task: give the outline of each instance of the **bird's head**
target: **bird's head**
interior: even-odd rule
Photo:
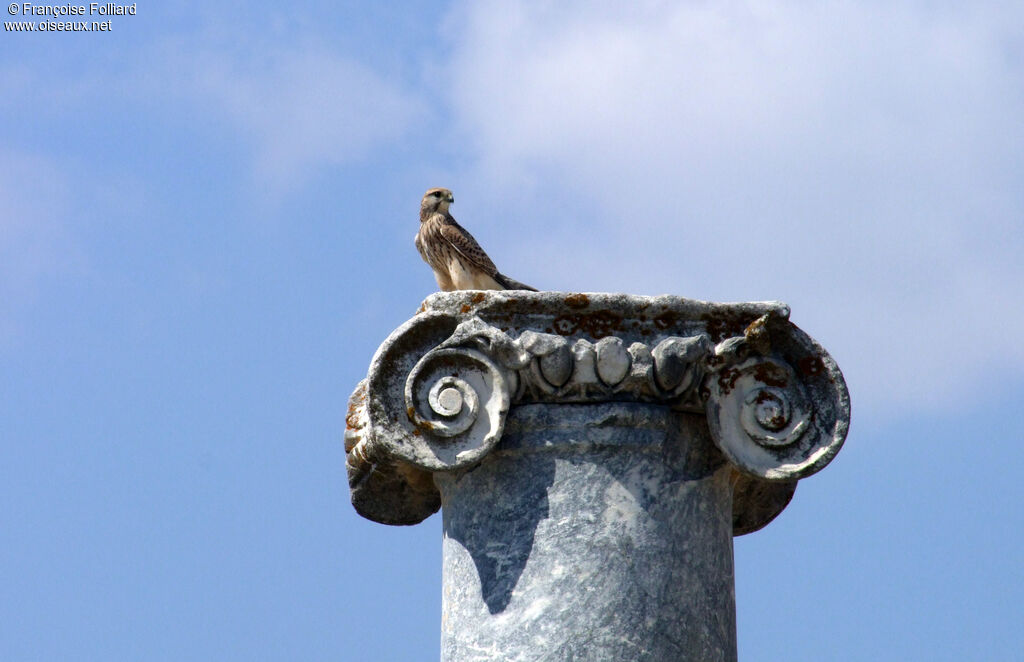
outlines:
[[[432,188],[425,193],[421,203],[421,218],[428,214],[431,214],[435,212],[446,213],[450,204],[454,203],[454,197],[450,190],[443,188]]]

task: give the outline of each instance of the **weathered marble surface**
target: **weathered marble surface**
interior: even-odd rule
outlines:
[[[735,639],[731,537],[760,529],[778,515],[792,499],[798,480],[822,469],[840,449],[849,427],[849,397],[838,366],[816,342],[788,321],[789,308],[779,302],[716,304],[671,297],[545,292],[467,291],[435,294],[381,345],[350,401],[346,433],[347,465],[353,504],[361,515],[386,524],[414,524],[444,507],[445,561],[443,644],[444,660],[735,660]]]
[[[564,660],[652,661],[687,660],[735,660],[735,643],[730,468],[710,439],[702,417],[646,403],[611,403],[604,405],[523,405],[509,415],[501,442],[477,468],[436,475],[442,496],[444,527],[444,578],[442,660],[453,662]]]
[[[797,480],[822,469],[842,446],[849,424],[849,397],[839,369],[822,347],[788,321],[789,308],[780,302],[715,304],[669,296],[649,297],[608,294],[461,291],[434,294],[425,301],[419,313],[392,334],[376,352],[368,376],[350,398],[346,435],[347,464],[354,507],[367,518],[387,524],[416,524],[441,506],[431,474],[475,464],[497,444],[510,406],[537,402],[564,403],[649,402],[706,416],[713,440],[735,468],[733,513],[736,535],[758,530],[780,512],[791,499]],[[459,408],[451,415],[443,408],[441,393]]]

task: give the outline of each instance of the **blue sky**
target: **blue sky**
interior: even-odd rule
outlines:
[[[855,415],[846,447],[824,472],[801,483],[793,503],[769,528],[735,541],[741,660],[1018,660],[1024,647],[1024,532],[1020,411],[1024,398],[1024,299],[1024,12],[1019,3],[584,3],[214,3],[146,2],[106,33],[0,34],[0,639],[2,660],[428,660],[437,658],[440,614],[440,518],[409,528],[389,528],[359,519],[349,505],[341,440],[345,402],[377,346],[435,287],[412,245],[419,197],[431,186],[455,191],[454,215],[472,230],[504,272],[544,289],[676,294],[713,301],[784,299],[795,322],[830,350],[848,378]]]

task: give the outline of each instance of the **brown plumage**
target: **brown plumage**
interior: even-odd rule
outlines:
[[[470,289],[485,290],[515,289],[536,291],[536,289],[501,274],[493,262],[468,231],[458,224],[447,209],[455,200],[449,189],[435,188],[427,191],[422,200],[420,214],[420,228],[415,239],[415,244],[423,259],[431,267],[441,291],[466,290]]]

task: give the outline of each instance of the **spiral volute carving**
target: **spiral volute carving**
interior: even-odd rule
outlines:
[[[509,381],[505,371],[483,352],[469,348],[443,348],[428,352],[414,367],[406,380],[405,391],[406,414],[413,430],[409,441],[401,447],[404,459],[419,467],[433,471],[454,469],[470,465],[482,458],[500,439],[510,400]]]
[[[759,529],[779,513],[792,496],[797,480],[824,468],[843,444],[850,423],[850,398],[840,370],[825,349],[789,321],[789,307],[779,302],[720,304],[670,296],[644,297],[623,294],[499,291],[432,294],[415,316],[391,333],[374,354],[366,378],[352,395],[346,420],[345,449],[353,506],[365,517],[392,525],[419,522],[441,507],[434,474],[472,468],[500,443],[510,406],[544,407],[557,419],[559,405],[617,406],[625,402],[662,404],[684,418],[707,417],[709,437],[732,466],[736,535]],[[693,443],[707,443],[703,433]]]
[[[739,469],[751,475],[772,480],[790,480],[806,476],[823,467],[835,452],[836,439],[825,430],[815,425],[815,409],[806,386],[789,364],[772,358],[759,357],[749,359],[737,365],[723,368],[710,377],[710,396],[707,412],[712,435],[722,451]]]

